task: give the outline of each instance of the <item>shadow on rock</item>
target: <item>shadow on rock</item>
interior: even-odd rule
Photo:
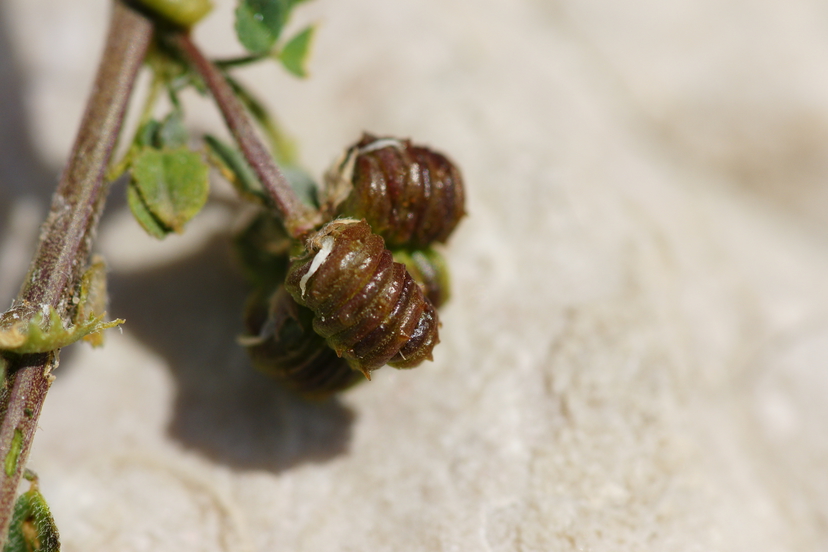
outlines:
[[[0,249],[8,239],[16,241],[15,246],[21,251],[13,263],[6,255],[7,251],[0,251],[0,310],[5,310],[18,290],[30,255],[34,250],[36,236],[19,236],[13,223],[12,210],[19,206],[17,201],[25,196],[41,208],[31,215],[41,217],[45,212],[48,199],[57,183],[58,171],[47,166],[40,157],[34,146],[30,133],[26,107],[23,99],[25,94],[25,76],[17,61],[8,31],[10,24],[6,19],[4,6],[0,6],[0,176]]]
[[[196,254],[177,263],[145,271],[110,275],[111,312],[127,320],[128,331],[167,360],[178,387],[173,418],[169,430],[172,437],[212,459],[239,469],[260,469],[279,471],[304,462],[324,461],[344,452],[348,444],[354,414],[335,399],[320,403],[310,403],[294,395],[250,366],[245,351],[236,343],[246,291],[239,275],[233,271],[229,240],[217,237]]]

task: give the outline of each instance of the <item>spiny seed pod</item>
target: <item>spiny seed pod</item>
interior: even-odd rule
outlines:
[[[247,349],[254,366],[260,371],[280,380],[293,390],[309,398],[322,399],[335,392],[343,390],[364,379],[362,375],[351,368],[345,359],[339,357],[312,328],[313,313],[308,309],[297,304],[281,285],[266,301],[255,295],[248,304],[245,315],[245,323],[248,334],[240,339]]]
[[[393,262],[392,253],[386,249],[382,238],[372,232],[367,222],[351,219],[338,219],[328,223],[305,241],[305,253],[292,260],[284,287],[297,302],[313,311],[313,329],[326,340],[329,346],[355,369],[370,377],[370,372],[386,364],[399,368],[412,368],[431,357],[431,351],[439,340],[437,312],[402,264]]]
[[[435,308],[439,308],[450,299],[450,285],[448,267],[442,255],[437,251],[431,248],[413,250],[401,249],[392,251],[394,260],[405,265],[414,280],[420,284],[426,296]]]
[[[343,159],[327,173],[323,202],[332,215],[365,219],[374,231],[384,238],[388,247],[423,247],[435,242],[444,242],[464,215],[464,190],[461,176],[456,166],[443,155],[424,147],[412,145],[409,140],[376,137],[366,133],[359,142],[347,150]]]

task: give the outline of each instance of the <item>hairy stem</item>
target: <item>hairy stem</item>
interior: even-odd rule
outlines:
[[[286,228],[293,237],[298,237],[313,229],[320,221],[319,214],[314,210],[307,207],[301,202],[269,152],[257,135],[248,115],[232,87],[217,67],[204,56],[188,35],[181,33],[174,38],[175,44],[184,54],[209,88],[222,114],[242,153],[262,184],[282,218]]]
[[[49,214],[42,227],[38,247],[18,299],[22,306],[33,311],[53,305],[65,318],[70,316],[73,297],[86,264],[97,221],[105,199],[107,187],[104,177],[123,119],[136,76],[140,68],[152,35],[152,24],[148,19],[116,0],[113,9],[108,36],[91,95],[72,151],[53,198]],[[0,397],[0,546],[6,541],[17,488],[30,450],[42,405],[52,379],[51,372],[58,364],[57,351],[44,354],[19,356],[8,362],[9,377]]]

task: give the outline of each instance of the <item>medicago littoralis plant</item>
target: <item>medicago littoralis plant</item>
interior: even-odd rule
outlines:
[[[59,183],[28,274],[13,307],[0,317],[0,417],[0,533],[6,550],[55,550],[58,535],[36,483],[15,505],[15,497],[60,348],[82,339],[101,345],[101,332],[124,321],[106,321],[106,275],[102,258],[90,256],[96,225],[111,184],[126,182],[129,208],[147,233],[159,239],[182,231],[207,202],[211,166],[230,181],[243,199],[256,204],[261,213],[236,237],[237,249],[253,289],[246,310],[242,345],[248,349],[253,365],[310,398],[324,397],[367,378],[385,364],[409,369],[432,357],[432,348],[439,342],[437,309],[449,296],[448,270],[439,249],[465,214],[463,184],[458,170],[446,156],[403,139],[365,134],[337,160],[319,187],[296,164],[294,148],[262,101],[232,75],[235,67],[272,59],[297,77],[302,77],[315,28],[311,25],[288,37],[284,31],[293,11],[303,0],[240,0],[235,12],[235,32],[247,54],[233,59],[208,60],[190,37],[190,29],[211,10],[208,0],[114,0],[109,32],[93,90],[69,160]],[[214,100],[233,139],[232,145],[212,135],[193,137],[184,123],[185,106],[180,93],[190,87]],[[138,72],[145,67],[152,75],[137,127],[123,156],[112,159]],[[159,99],[166,98],[167,112],[156,116]]]

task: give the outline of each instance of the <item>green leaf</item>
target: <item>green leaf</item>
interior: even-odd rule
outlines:
[[[10,526],[7,543],[4,548],[4,552],[59,552],[60,548],[59,535],[55,522],[43,495],[39,492],[37,485],[33,483],[30,490],[20,496],[16,502]]]
[[[310,44],[315,28],[312,26],[308,26],[292,38],[287,43],[279,54],[279,58],[285,68],[290,72],[298,77],[303,78],[307,76],[306,65]]]
[[[152,214],[141,196],[134,183],[130,182],[127,188],[127,199],[129,207],[140,226],[151,236],[159,240],[165,238],[172,230],[162,225],[158,219]]]
[[[254,53],[266,52],[270,50],[278,39],[283,27],[287,20],[290,9],[293,3],[288,0],[241,0],[236,12],[236,31],[240,42],[248,50]]]
[[[21,317],[12,324],[0,325],[0,350],[11,353],[18,354],[44,353],[65,347],[91,334],[122,324],[125,320],[119,319],[110,322],[103,322],[105,313],[97,314],[91,314],[88,319],[80,321],[73,326],[65,327],[57,310],[51,305],[29,319]]]
[[[184,147],[170,150],[158,150],[146,147],[137,157],[132,166],[132,176],[134,185],[148,211],[156,218],[160,225],[176,232],[182,232],[185,223],[198,213],[206,202],[209,190],[208,167],[198,153]],[[146,220],[139,219],[143,226]]]

